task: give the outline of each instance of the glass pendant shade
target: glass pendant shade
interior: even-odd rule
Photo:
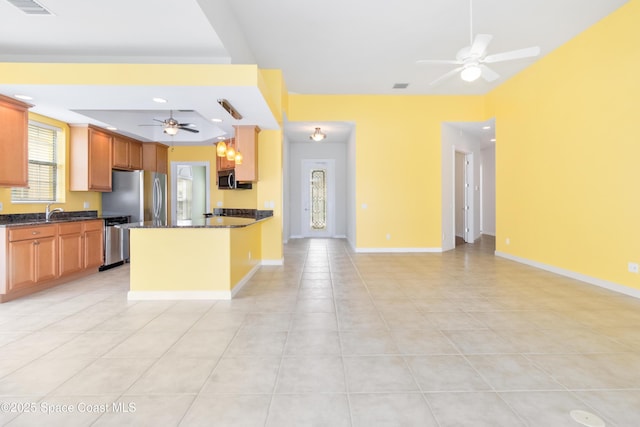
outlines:
[[[232,161],[236,160],[235,159],[236,153],[233,147],[230,146],[227,148],[226,155],[227,160]]]
[[[237,165],[241,165],[243,160],[243,156],[242,155],[238,150],[235,155],[235,164]]]
[[[216,149],[216,153],[218,157],[225,157],[226,155],[227,147],[225,142],[223,141],[219,141],[217,144]]]

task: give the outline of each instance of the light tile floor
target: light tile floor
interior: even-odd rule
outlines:
[[[124,266],[0,306],[0,424],[12,426],[120,426],[124,425],[309,426],[580,426],[568,416],[571,410],[587,410],[606,420],[606,426],[640,426],[640,300],[628,297],[493,256],[493,239],[485,237],[479,242],[442,254],[354,254],[342,240],[295,240],[286,245],[284,267],[262,267],[234,300],[214,302],[127,302],[128,266]]]

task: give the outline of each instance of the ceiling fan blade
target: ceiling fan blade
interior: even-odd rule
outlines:
[[[194,127],[197,125],[190,123],[179,123],[176,125],[183,127]]]
[[[500,77],[500,75],[485,65],[481,64],[480,68],[482,72],[481,76],[488,82],[492,82],[496,80]]]
[[[472,56],[481,57],[486,51],[488,44],[492,41],[493,36],[488,34],[478,34],[475,38],[472,45],[471,44],[469,55]]]
[[[161,120],[154,118],[153,119],[153,120],[161,123],[166,123],[166,120]]]
[[[151,124],[138,124],[138,126],[150,126],[155,127],[162,126],[164,125],[158,124],[159,125]]]
[[[538,56],[540,53],[540,48],[537,46],[516,50],[490,55],[484,58],[482,62],[487,63],[493,63],[505,61],[525,58]]]
[[[194,133],[198,133],[200,132],[199,130],[187,127],[179,127],[180,130],[182,130]]]
[[[431,86],[435,85],[441,81],[442,81],[456,74],[465,68],[463,67],[458,67],[446,73],[430,83]]]
[[[424,59],[422,60],[418,60],[417,59],[416,64],[432,64],[436,65],[441,64],[441,65],[462,64],[462,62],[457,60],[436,60]]]

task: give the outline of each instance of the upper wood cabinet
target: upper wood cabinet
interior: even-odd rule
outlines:
[[[0,132],[0,186],[21,187],[26,187],[28,184],[28,111],[30,105],[5,96],[0,95],[0,122],[2,125],[2,132]]]
[[[168,172],[168,147],[159,143],[142,143],[142,151],[143,169],[146,171],[150,171],[167,174]]]
[[[113,154],[112,165],[113,169],[130,170],[142,170],[142,143],[138,141],[119,135],[113,135]]]
[[[227,160],[226,157],[218,157],[216,162],[218,171],[222,170],[235,169],[235,181],[252,182],[258,180],[258,165],[257,146],[258,136],[260,129],[256,126],[243,125],[245,126],[235,126],[235,137],[224,142],[228,145],[231,145],[237,151],[241,151],[243,158],[242,164],[238,165],[232,160]]]
[[[70,155],[70,191],[112,191],[112,177],[111,173],[112,165],[112,135],[98,128],[88,125],[81,126],[71,126]]]

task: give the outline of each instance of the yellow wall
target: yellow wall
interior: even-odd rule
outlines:
[[[61,129],[64,136],[64,142],[65,162],[61,165],[64,169],[63,174],[65,178],[63,184],[62,193],[59,197],[59,203],[55,203],[55,207],[60,207],[67,211],[94,210],[101,211],[101,193],[97,192],[83,192],[69,191],[69,146],[70,136],[69,126],[65,123],[33,113],[29,113],[29,119],[53,126]],[[3,209],[0,214],[33,213],[44,213],[46,205],[46,203],[19,203],[15,204],[11,202],[11,188],[5,187],[0,187],[0,201],[3,205]],[[85,209],[84,202],[89,202],[89,207]]]
[[[260,224],[247,227],[233,228],[229,230],[230,234],[230,285],[232,289],[256,267],[262,258],[261,251],[262,244],[261,241],[261,230],[262,226],[272,220],[268,220]]]
[[[640,145],[638,137],[640,86],[637,72],[640,68],[640,0],[632,0],[620,9],[501,86],[487,97],[488,112],[496,117],[497,142],[496,149],[497,199],[497,251],[634,288],[640,289],[640,275],[627,272],[627,262],[640,263],[640,239],[635,225],[640,217]]]
[[[483,96],[384,96],[362,95],[343,96],[339,95],[289,95],[289,121],[345,121],[355,123],[356,163],[356,247],[364,248],[441,248],[441,125],[443,121],[478,121],[485,120]],[[387,240],[387,233],[392,237]]]

